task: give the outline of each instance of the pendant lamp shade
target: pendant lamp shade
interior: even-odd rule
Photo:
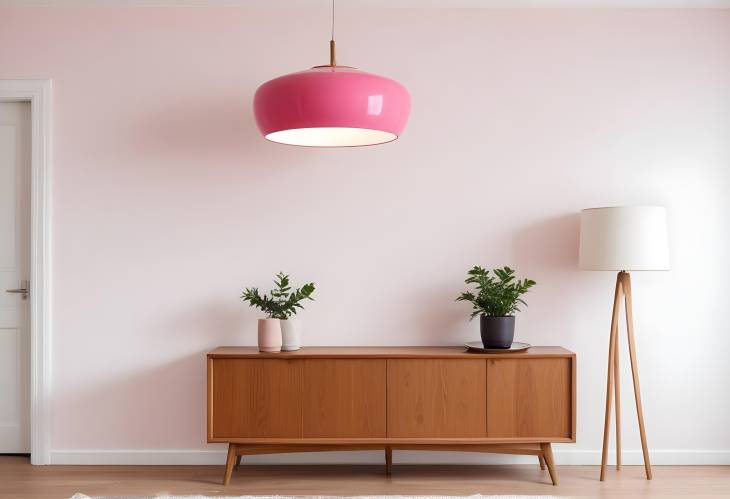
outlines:
[[[396,81],[349,67],[333,66],[322,66],[276,78],[261,85],[254,95],[254,112],[258,128],[267,140],[279,143],[302,146],[327,147],[360,146],[380,144],[396,140],[405,128],[410,112],[410,96],[406,88]]]

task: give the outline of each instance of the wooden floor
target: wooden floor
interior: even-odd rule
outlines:
[[[461,495],[479,494],[550,495],[581,497],[624,498],[730,498],[730,466],[654,466],[654,481],[646,482],[641,466],[628,466],[618,473],[612,469],[603,483],[598,481],[599,469],[595,466],[558,466],[560,486],[551,486],[546,470],[541,472],[536,462],[535,466],[428,466],[394,465],[392,477],[385,476],[383,466],[243,466],[235,471],[230,487],[220,485],[224,466],[31,466],[26,457],[0,456],[0,498],[20,498],[48,499],[67,498],[77,492],[89,495],[153,495],[163,493],[177,494],[234,495]]]

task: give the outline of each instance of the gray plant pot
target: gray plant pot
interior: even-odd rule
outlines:
[[[482,315],[480,317],[480,330],[482,342],[485,348],[502,348],[506,349],[511,347],[514,338],[515,320],[514,316],[493,317]]]

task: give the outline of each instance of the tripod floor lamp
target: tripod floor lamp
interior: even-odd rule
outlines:
[[[619,359],[618,338],[619,315],[622,298],[624,302],[627,327],[627,335],[633,384],[646,477],[650,480],[652,475],[643,416],[639,382],[638,365],[634,336],[630,271],[655,270],[669,270],[669,255],[665,208],[656,206],[631,206],[587,209],[581,212],[579,267],[585,270],[609,270],[618,271],[615,288],[609,344],[607,386],[600,481],[605,479],[611,418],[612,397],[615,392],[616,428],[616,468],[621,468],[621,437]]]

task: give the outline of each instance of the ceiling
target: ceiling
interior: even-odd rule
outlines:
[[[730,8],[730,0],[337,0],[337,8],[347,7],[362,8],[372,7],[407,8],[575,8]],[[273,7],[329,7],[330,0],[0,0],[0,6],[15,5],[80,6],[118,6],[122,5],[163,6],[191,5]]]

